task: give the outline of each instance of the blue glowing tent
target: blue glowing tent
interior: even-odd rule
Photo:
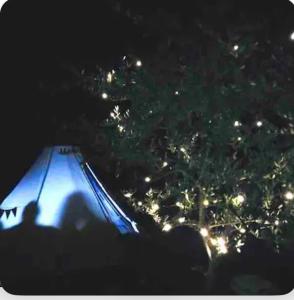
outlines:
[[[128,218],[111,197],[97,178],[88,163],[85,162],[78,148],[71,146],[55,146],[45,148],[34,164],[2,203],[0,207],[0,220],[4,229],[10,228],[21,223],[23,210],[31,201],[37,201],[40,211],[36,223],[40,225],[61,228],[65,225],[73,225],[77,228],[81,228],[91,220],[98,220],[114,224],[121,233],[134,233],[138,232],[136,224]]]

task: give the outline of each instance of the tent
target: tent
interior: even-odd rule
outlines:
[[[23,211],[26,206],[33,201],[37,201],[40,212],[36,220],[37,225],[50,226],[58,228],[68,225],[73,225],[78,229],[82,228],[90,219],[113,223],[121,233],[137,233],[138,230],[135,223],[128,218],[107,192],[101,183],[97,178],[89,165],[83,158],[78,147],[68,146],[54,146],[52,147],[46,147],[32,166],[8,196],[4,200],[0,206],[0,221],[3,229],[8,229],[21,223]]]

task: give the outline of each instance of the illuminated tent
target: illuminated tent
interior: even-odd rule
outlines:
[[[4,229],[12,227],[21,223],[23,210],[27,205],[33,201],[37,201],[40,212],[35,223],[45,226],[52,226],[58,228],[68,225],[72,225],[79,229],[86,225],[89,221],[94,220],[114,224],[121,233],[133,233],[138,232],[135,223],[128,218],[107,192],[95,175],[87,162],[85,162],[78,148],[70,146],[56,146],[45,148],[36,161],[21,180],[12,191],[4,200],[0,206],[0,221]]]

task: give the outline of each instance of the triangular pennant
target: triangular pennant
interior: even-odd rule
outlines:
[[[6,215],[7,219],[8,219],[11,212],[11,210],[5,210]]]
[[[1,219],[4,213],[4,210],[0,209],[0,219]]]
[[[13,210],[12,208],[12,212],[15,217],[17,213],[17,208],[16,206]]]

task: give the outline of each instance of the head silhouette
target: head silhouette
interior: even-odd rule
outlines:
[[[40,210],[38,206],[37,202],[33,201],[34,202],[30,202],[25,208],[22,215],[23,219],[23,223],[28,224],[34,224],[40,212]]]

